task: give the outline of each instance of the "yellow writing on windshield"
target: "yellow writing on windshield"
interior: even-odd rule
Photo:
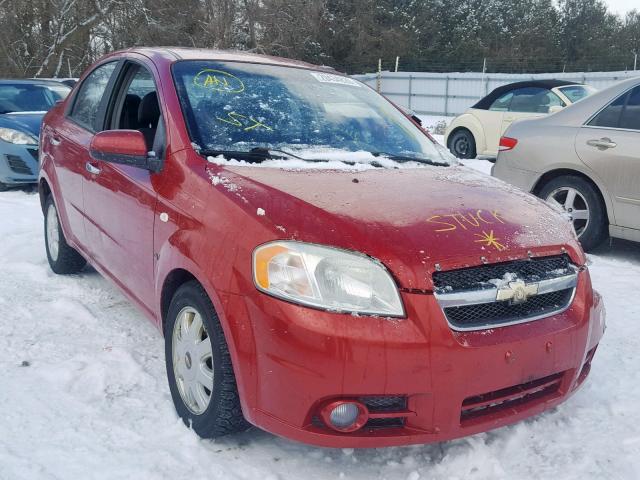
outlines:
[[[203,69],[195,76],[193,81],[196,86],[210,90],[225,93],[231,93],[235,94],[243,92],[245,88],[244,83],[237,77],[227,72],[213,69]]]
[[[251,116],[247,116],[240,114],[236,112],[231,112],[227,114],[227,118],[216,117],[216,119],[222,122],[241,128],[245,131],[253,130],[258,128],[262,128],[272,132],[272,128],[257,120]]]

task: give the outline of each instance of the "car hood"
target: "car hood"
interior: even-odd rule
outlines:
[[[214,187],[221,189],[250,214],[271,228],[276,237],[329,245],[362,252],[380,260],[392,271],[401,286],[410,289],[431,289],[431,272],[437,269],[450,269],[527,257],[553,255],[567,251],[576,263],[582,264],[585,260],[568,219],[535,197],[501,181],[462,166],[401,169],[372,169],[358,172],[329,170],[285,170],[277,168],[210,166],[210,174]]]
[[[45,112],[14,112],[12,113],[0,114],[0,127],[17,129],[30,134],[38,138],[40,129]]]

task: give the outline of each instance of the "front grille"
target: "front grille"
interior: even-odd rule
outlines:
[[[514,274],[520,279],[528,283],[570,274],[570,262],[567,255],[555,256],[513,261],[508,262],[433,273],[433,281],[435,289],[443,292],[473,290],[481,288],[494,288],[490,280],[501,279],[507,275]]]
[[[570,261],[567,255],[555,256],[521,260],[433,273],[434,293],[452,329],[457,330],[480,330],[540,319],[565,310],[571,303],[577,282],[577,269]]]
[[[400,428],[404,427],[405,423],[405,417],[392,417],[390,418],[370,418],[366,423],[364,428],[372,428],[370,429],[379,428]]]
[[[546,377],[506,388],[466,398],[462,403],[460,419],[461,426],[468,426],[486,420],[490,417],[494,418],[514,414],[527,408],[537,401],[541,401],[557,393],[560,388],[564,373],[558,373]]]
[[[19,156],[8,154],[6,156],[9,168],[14,172],[18,174],[29,175],[33,175],[33,173],[27,165]]]
[[[389,412],[406,410],[407,406],[407,401],[406,397],[398,396],[373,396],[369,397],[363,397],[358,400],[365,404],[370,412],[375,413]]]
[[[565,307],[571,299],[574,288],[570,288],[535,296],[520,304],[513,304],[507,301],[503,301],[445,308],[444,311],[450,323],[466,329],[477,327],[482,327],[495,323],[511,323],[515,321],[549,315]]]

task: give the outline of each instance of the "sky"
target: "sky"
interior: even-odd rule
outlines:
[[[605,2],[609,7],[610,10],[616,13],[623,15],[629,11],[635,8],[640,10],[640,2],[637,0],[605,0]]]

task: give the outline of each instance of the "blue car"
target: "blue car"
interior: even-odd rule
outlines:
[[[0,192],[12,186],[19,186],[36,183],[38,174],[38,143],[40,127],[45,114],[56,102],[65,98],[71,90],[68,86],[56,81],[34,80],[0,80]]]

